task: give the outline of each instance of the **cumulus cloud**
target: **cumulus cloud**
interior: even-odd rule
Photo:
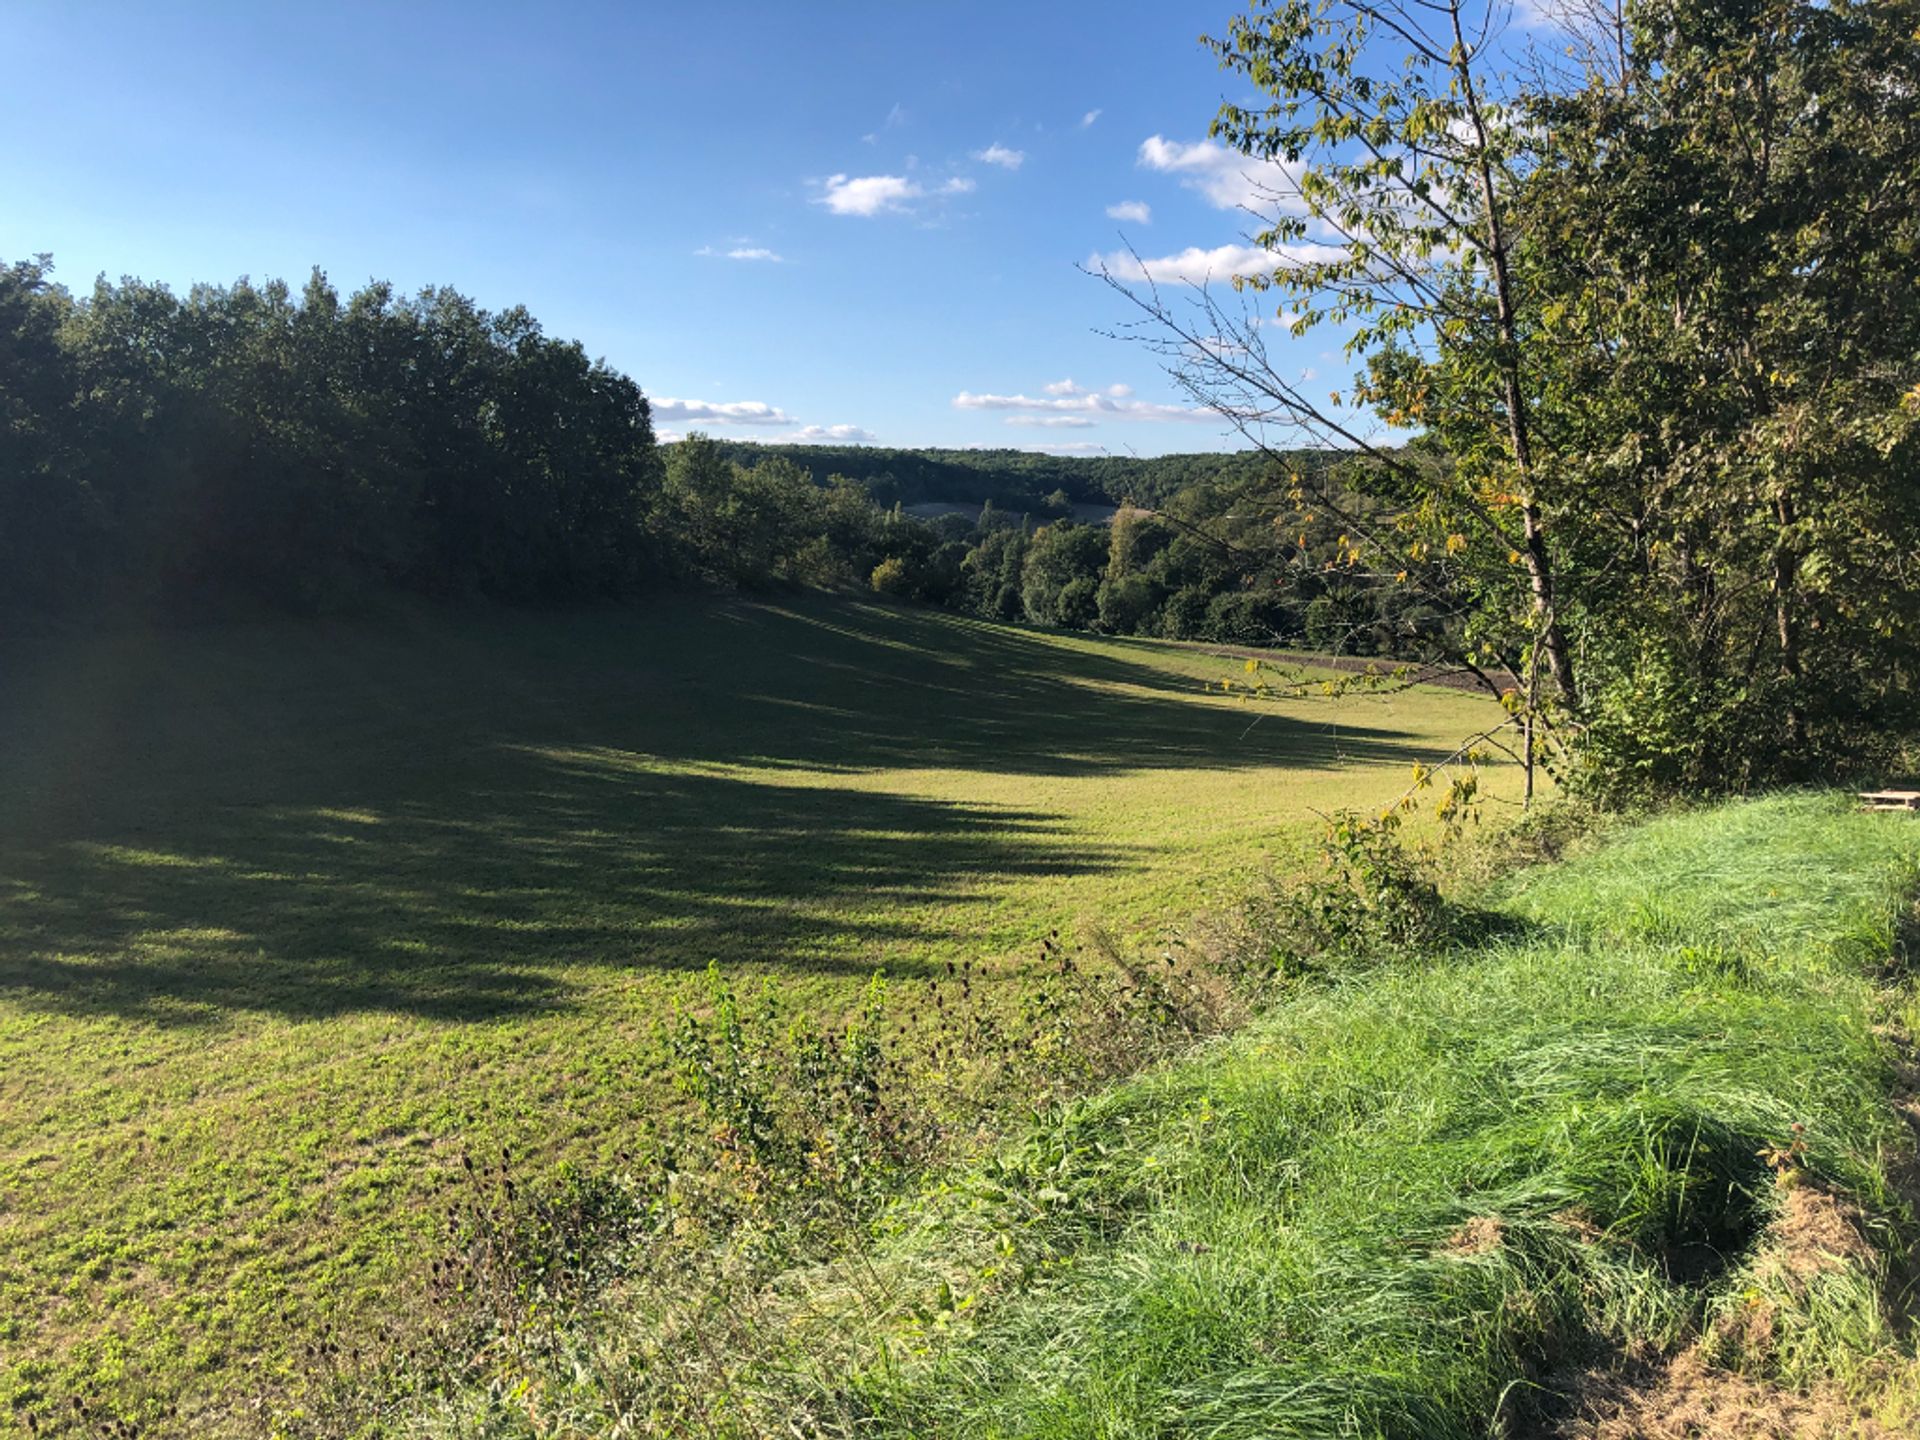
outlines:
[[[784,257],[769,248],[749,245],[739,245],[723,251],[707,244],[696,251],[696,255],[713,257],[717,256],[739,261],[782,263]]]
[[[975,188],[975,181],[965,176],[953,176],[931,189],[906,176],[884,175],[853,177],[843,174],[835,174],[827,178],[815,200],[836,214],[866,217],[913,210],[914,202],[930,197],[944,197],[971,193]]]
[[[1137,162],[1143,168],[1174,175],[1220,209],[1244,208],[1302,210],[1298,195],[1299,177],[1305,166],[1256,160],[1209,140],[1183,144],[1156,134],[1141,144]]]
[[[865,444],[874,443],[877,438],[873,433],[859,426],[848,424],[823,425],[805,425],[791,433],[770,438],[771,443],[826,443]]]
[[[1024,152],[994,143],[985,149],[974,152],[974,158],[984,163],[1000,166],[1009,170],[1019,170],[1026,157]]]
[[[920,186],[904,177],[888,175],[852,177],[842,173],[829,176],[818,200],[835,214],[869,217],[891,210],[903,209],[908,203],[923,193]]]
[[[1228,244],[1209,249],[1193,246],[1172,255],[1145,259],[1128,250],[1090,256],[1086,267],[1123,281],[1198,284],[1230,281],[1233,277],[1273,273],[1292,265],[1317,263],[1337,258],[1343,253],[1338,248],[1309,242],[1270,249],[1242,244]]]
[[[1080,128],[1089,128],[1097,121],[1103,112],[1100,108],[1095,108],[1085,113],[1080,122]]]
[[[1105,213],[1112,219],[1144,225],[1151,223],[1151,208],[1147,202],[1128,200],[1108,206]]]
[[[1010,412],[1025,418],[1021,423],[1039,423],[1039,417],[1073,417],[1089,424],[1103,419],[1145,421],[1211,421],[1218,418],[1212,410],[1132,399],[1130,387],[1114,386],[1102,391],[1087,390],[1068,380],[1043,387],[1043,395],[978,393],[963,391],[951,402],[957,409]]]
[[[1098,393],[1113,398],[1124,398],[1132,394],[1132,387],[1124,384],[1116,384],[1108,387],[1103,391],[1097,392],[1081,386],[1069,377],[1058,381],[1046,383],[1042,388],[1045,394],[1052,396],[1086,396]]]
[[[1263,248],[1241,244],[1229,244],[1209,249],[1193,246],[1170,256],[1143,259],[1129,250],[1090,257],[1087,268],[1105,272],[1120,280],[1204,284],[1210,281],[1226,281],[1238,276],[1270,272],[1277,268],[1276,256]]]
[[[658,397],[650,401],[652,415],[656,422],[674,425],[783,425],[796,423],[793,417],[778,408],[759,401],[712,402],[704,400]]]

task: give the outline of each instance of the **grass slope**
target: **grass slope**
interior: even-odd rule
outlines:
[[[642,615],[417,614],[378,622],[279,623],[0,646],[0,1416],[82,1384],[184,1404],[201,1430],[245,1402],[256,1361],[269,1376],[323,1323],[372,1332],[433,1220],[420,1198],[466,1147],[516,1146],[532,1163],[603,1158],[668,1103],[659,1044],[673,1005],[695,996],[707,960],[779,977],[790,996],[835,1013],[881,963],[907,991],[949,959],[971,958],[1012,987],[1037,936],[1085,917],[1145,927],[1197,910],[1292,851],[1310,809],[1379,804],[1488,715],[1486,702],[1447,692],[1281,706],[1255,715],[1201,688],[1221,663],[1166,646],[1027,632],[869,604],[683,602]]]
[[[1895,1342],[1878,1297],[1884,1267],[1841,1245],[1788,1264],[1768,1256],[1767,1229],[1795,1200],[1838,1194],[1882,1256],[1897,1251],[1888,1165],[1912,1146],[1895,1108],[1886,965],[1913,894],[1920,828],[1907,818],[1855,814],[1835,797],[1797,796],[1661,820],[1575,862],[1522,877],[1499,902],[1516,931],[1462,956],[1303,993],[1242,1035],[1086,1102],[940,1193],[901,1208],[851,1312],[825,1289],[798,1349],[822,1352],[812,1404],[868,1436],[1015,1437],[1485,1437],[1526,1407],[1547,1368],[1629,1344],[1673,1344],[1713,1322],[1728,1354],[1788,1382],[1856,1380]],[[1787,1145],[1805,1126],[1804,1184],[1786,1189],[1757,1152]],[[1743,1351],[1738,1340],[1763,1319],[1767,1345]]]

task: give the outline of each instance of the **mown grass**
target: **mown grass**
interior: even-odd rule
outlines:
[[[883,964],[904,1004],[949,960],[972,959],[992,984],[1017,992],[1039,936],[1083,919],[1148,930],[1232,897],[1267,864],[1288,864],[1320,808],[1379,805],[1488,716],[1487,702],[1445,691],[1292,703],[1252,712],[1201,689],[1220,663],[1173,647],[1040,634],[864,604],[683,601],[643,614],[409,614],[355,622],[272,623],[0,644],[0,1425],[92,1386],[143,1422],[178,1402],[189,1434],[233,1424],[255,1391],[296,1370],[298,1346],[324,1326],[385,1338],[435,1219],[423,1198],[466,1150],[512,1145],[530,1167],[602,1163],[671,1104],[663,1045],[675,1004],[697,1003],[705,964],[777,978],[789,1003],[839,1015]]]
[[[1071,1107],[951,1183],[899,1207],[859,1266],[812,1276],[788,1359],[807,1379],[770,1382],[769,1413],[810,1413],[822,1434],[956,1437],[1485,1437],[1542,1408],[1560,1367],[1712,1337],[1718,1358],[1785,1384],[1867,1388],[1906,1351],[1882,1288],[1912,1224],[1889,1174],[1913,1146],[1896,1108],[1896,1036],[1885,1027],[1912,995],[1896,972],[1900,920],[1913,902],[1920,831],[1908,818],[1854,814],[1840,797],[1792,796],[1658,820],[1566,865],[1525,874],[1497,897],[1498,911],[1521,928],[1466,952],[1310,989],[1242,1033]],[[1794,1192],[1836,1196],[1869,1248],[1780,1261],[1767,1231]]]

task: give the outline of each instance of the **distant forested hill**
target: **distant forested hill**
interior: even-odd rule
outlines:
[[[1198,483],[1238,484],[1268,478],[1277,467],[1273,458],[1254,451],[1183,454],[1146,458],[1127,456],[1065,457],[1018,450],[893,449],[865,446],[775,445],[723,440],[717,442],[730,460],[747,467],[778,455],[811,472],[818,481],[835,474],[863,483],[878,504],[985,503],[1010,511],[1044,511],[1056,493],[1072,504],[1130,503],[1156,509],[1181,491]],[[1328,451],[1282,452],[1288,466],[1318,473],[1334,458]]]

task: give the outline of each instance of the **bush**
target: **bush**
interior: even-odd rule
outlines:
[[[1342,811],[1327,823],[1315,867],[1302,877],[1280,881],[1247,905],[1241,968],[1278,980],[1330,973],[1445,948],[1464,935],[1466,914],[1443,896],[1426,867],[1401,841],[1398,812],[1372,819]]]
[[[1078,629],[1090,629],[1098,615],[1098,584],[1092,577],[1081,577],[1070,582],[1059,591],[1055,606],[1055,623],[1063,628]]]
[[[918,589],[917,579],[912,569],[905,560],[896,555],[881,561],[873,570],[870,579],[870,587],[876,593],[890,598],[903,599],[913,598]]]
[[[1101,627],[1112,633],[1126,635],[1137,633],[1159,600],[1159,588],[1143,576],[1130,575],[1100,584],[1097,593],[1097,610]]]
[[[1181,640],[1199,638],[1207,623],[1211,593],[1198,587],[1186,587],[1176,591],[1167,599],[1158,616],[1157,632],[1163,638]]]
[[[1228,643],[1252,646],[1271,646],[1284,642],[1287,625],[1285,608],[1259,592],[1235,591],[1216,596],[1207,606],[1204,628],[1205,637]]]

